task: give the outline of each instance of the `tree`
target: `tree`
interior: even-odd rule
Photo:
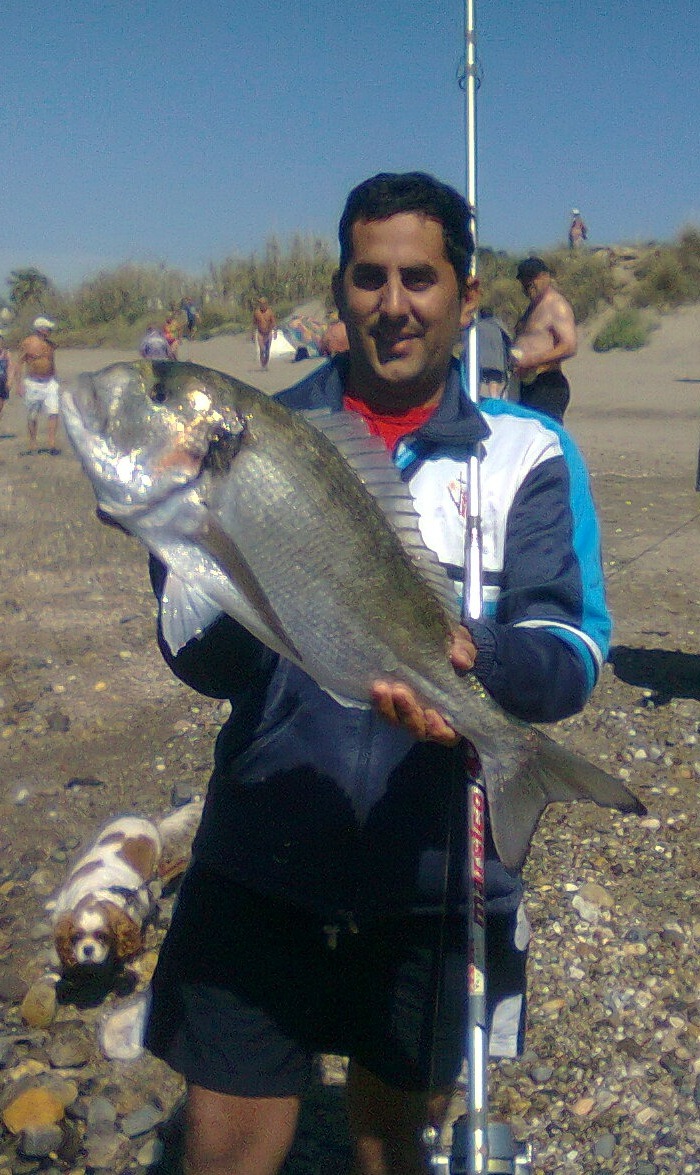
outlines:
[[[18,311],[30,303],[40,303],[45,295],[52,291],[53,287],[49,278],[34,267],[12,271],[7,281],[10,288],[10,301]]]

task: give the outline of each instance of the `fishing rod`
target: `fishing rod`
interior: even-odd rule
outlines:
[[[468,1075],[464,1114],[454,1122],[449,1175],[528,1174],[531,1170],[529,1148],[516,1143],[507,1122],[488,1122],[488,1059],[485,875],[485,841],[487,821],[487,796],[480,768],[470,770],[467,788],[467,840],[468,848],[467,937],[468,944],[466,1056]],[[465,626],[482,615],[483,603],[483,551],[481,517],[480,452],[471,454],[467,463],[464,575],[462,617]],[[478,87],[475,0],[465,0],[465,35],[466,195],[473,246],[468,276],[475,280],[477,272],[477,141],[476,100]],[[480,387],[477,311],[463,337],[464,347],[461,369],[463,392],[478,406]],[[433,1165],[445,1169],[444,1158]]]

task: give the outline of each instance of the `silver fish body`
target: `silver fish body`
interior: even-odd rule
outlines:
[[[494,840],[501,859],[509,870],[520,867],[542,811],[552,801],[589,800],[625,811],[644,812],[642,805],[621,783],[502,710],[471,675],[457,677],[448,658],[450,636],[459,620],[455,592],[435,557],[423,544],[410,496],[382,445],[353,413],[295,413],[242,382],[188,363],[119,364],[84,377],[63,392],[62,411],[66,430],[95,489],[100,511],[135,535],[169,567],[164,596],[164,634],[174,653],[224,610],[270,647],[293,661],[342,704],[367,705],[372,684],[379,679],[405,682],[477,747],[484,768]]]

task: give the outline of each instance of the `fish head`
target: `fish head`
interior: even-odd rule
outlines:
[[[220,403],[207,378],[211,373],[192,364],[141,361],[113,365],[95,373],[84,373],[62,391],[61,410],[66,431],[95,490],[100,506],[109,515],[120,517],[149,508],[201,477],[207,470],[226,470],[240,447],[246,428],[245,417],[234,408]]]

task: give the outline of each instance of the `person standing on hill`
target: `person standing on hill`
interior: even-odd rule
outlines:
[[[266,371],[269,361],[271,344],[277,333],[277,325],[274,313],[265,297],[261,296],[258,300],[253,316],[252,338],[256,342],[258,349],[261,369]]]
[[[552,272],[542,259],[530,256],[519,263],[516,276],[529,300],[529,305],[515,326],[515,342],[510,352],[511,370],[516,379],[519,402],[524,406],[535,409],[561,423],[570,398],[570,386],[561,369],[561,363],[577,353],[577,332],[572,306],[552,284]]]
[[[55,358],[56,344],[50,336],[56,324],[42,315],[34,320],[32,332],[20,344],[15,376],[17,389],[20,395],[24,396],[27,413],[29,448],[20,455],[29,455],[39,452],[37,445],[39,415],[43,412],[48,416],[47,432],[48,451],[53,457],[61,454],[57,444],[59,413],[59,384],[56,377]]]
[[[571,213],[572,218],[569,230],[569,246],[572,250],[581,247],[587,238],[587,228],[578,209],[574,208]]]

